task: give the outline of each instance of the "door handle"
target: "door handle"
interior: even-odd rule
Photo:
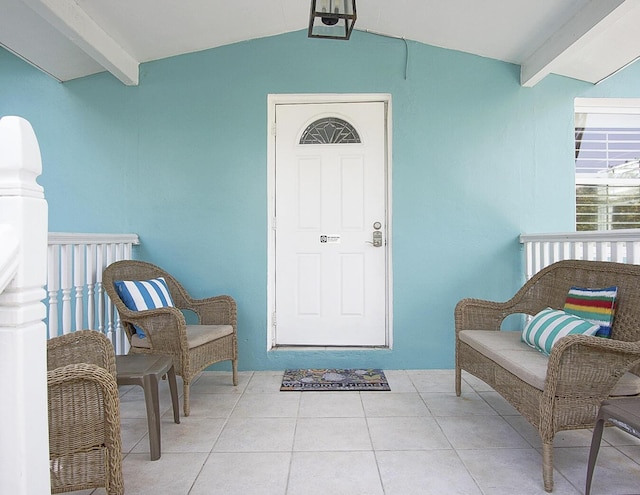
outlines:
[[[374,230],[372,238],[373,238],[373,242],[372,243],[374,247],[381,247],[382,245],[382,232],[379,230]]]
[[[372,241],[365,241],[368,243],[373,245],[373,247],[381,247],[383,242],[382,239],[382,231],[380,230],[381,226],[380,222],[375,222],[373,225]]]

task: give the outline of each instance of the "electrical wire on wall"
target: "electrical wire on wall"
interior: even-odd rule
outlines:
[[[408,76],[409,60],[409,49],[407,40],[403,37],[399,36],[390,35],[365,29],[366,30],[359,30],[359,31],[378,36],[383,37],[394,39],[398,39],[403,41],[405,46],[405,63],[404,78],[406,81]]]

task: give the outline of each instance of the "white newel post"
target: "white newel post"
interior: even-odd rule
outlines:
[[[0,494],[23,495],[50,494],[48,458],[48,427],[46,369],[46,329],[43,320],[46,314],[44,305],[47,261],[48,210],[42,187],[35,182],[42,170],[40,151],[33,129],[27,121],[18,117],[5,117],[0,120],[0,226],[5,226],[5,236],[10,234],[17,240],[15,275],[0,296]]]

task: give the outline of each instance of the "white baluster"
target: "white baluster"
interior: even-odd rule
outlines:
[[[560,256],[559,260],[564,260],[568,258],[570,251],[570,246],[568,242],[564,241],[561,244]]]
[[[532,277],[533,273],[532,261],[531,248],[531,242],[524,242],[525,268],[525,279],[528,280]]]
[[[82,244],[75,244],[73,249],[74,253],[73,262],[73,274],[75,297],[75,330],[80,330],[84,328],[83,307],[84,309],[84,256],[85,246]]]
[[[61,278],[62,300],[62,329],[64,334],[71,333],[71,290],[72,284],[71,280],[72,260],[72,250],[70,245],[65,244],[61,246]]]
[[[105,264],[104,257],[105,259],[105,246],[101,244],[97,246],[96,261],[96,286],[98,309],[97,307],[98,325],[98,329],[101,333],[105,332],[105,297],[102,281],[102,271]]]
[[[105,293],[106,301],[106,316],[107,330],[106,334],[107,336],[115,346],[116,343],[114,337],[114,311],[113,304]],[[114,262],[116,254],[116,245],[112,243],[107,245],[107,254],[105,267]]]
[[[87,328],[91,329],[95,329],[96,318],[95,311],[95,290],[96,268],[96,244],[88,244],[86,247],[86,276],[87,298]]]
[[[533,245],[533,274],[537,273],[540,269],[540,243],[538,242],[534,242]]]
[[[60,273],[60,250],[58,245],[48,245],[48,279],[47,283],[48,301],[48,330],[49,338],[55,337],[59,335],[58,314],[58,297],[60,285],[59,281]]]
[[[561,247],[562,247],[561,243],[556,241],[557,242],[553,242],[552,249],[552,263],[558,261],[563,258],[562,257],[561,252]]]
[[[640,264],[640,250],[637,249],[639,243],[635,242],[627,242],[627,263]]]

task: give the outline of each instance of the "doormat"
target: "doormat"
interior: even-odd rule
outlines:
[[[287,369],[284,373],[280,391],[391,391],[384,372],[380,369]]]

